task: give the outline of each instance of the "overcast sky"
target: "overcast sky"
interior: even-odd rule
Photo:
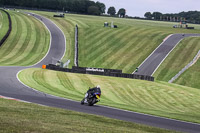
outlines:
[[[117,11],[121,8],[125,8],[127,12],[127,15],[131,16],[135,16],[144,17],[144,14],[148,11],[152,12],[157,11],[161,12],[162,13],[178,13],[184,11],[193,11],[197,10],[200,11],[200,0],[93,0],[101,2],[105,4],[107,9],[111,6],[113,6],[115,7]]]

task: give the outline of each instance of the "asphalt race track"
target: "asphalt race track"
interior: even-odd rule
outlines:
[[[138,72],[134,72],[134,74],[144,75],[148,75],[150,76],[154,74],[154,73],[160,65],[168,55],[175,47],[180,41],[186,37],[196,36],[200,36],[200,34],[174,34],[170,36],[156,49],[154,51],[138,68]]]
[[[164,118],[148,115],[127,111],[125,111],[108,107],[100,106],[83,106],[78,102],[61,98],[43,93],[28,87],[19,82],[16,76],[19,71],[28,68],[40,67],[44,64],[48,64],[51,63],[51,58],[53,57],[57,59],[61,59],[65,51],[65,38],[61,30],[53,23],[49,20],[43,17],[39,16],[35,14],[30,14],[43,22],[49,30],[51,34],[51,44],[50,49],[46,57],[39,63],[32,66],[26,67],[3,67],[5,66],[0,67],[0,96],[12,97],[13,98],[25,101],[44,105],[49,106],[61,108],[87,113],[105,116],[108,117],[127,121],[139,123],[162,128],[185,132],[196,133],[200,131],[200,124],[197,124],[180,121]],[[173,37],[176,38],[177,42],[183,38],[182,36],[177,34]],[[172,41],[166,41],[170,43]],[[161,53],[163,51],[157,51]]]

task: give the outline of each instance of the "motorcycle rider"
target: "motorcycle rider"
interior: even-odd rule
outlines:
[[[90,98],[92,94],[96,92],[101,93],[100,85],[97,85],[97,86],[93,88],[89,88],[89,89],[85,95],[85,96],[84,100],[85,99],[82,103],[81,101],[81,104],[88,103],[87,99],[88,101],[88,98]]]

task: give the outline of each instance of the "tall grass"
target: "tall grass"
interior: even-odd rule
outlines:
[[[136,80],[130,79],[109,77],[80,74],[65,73],[61,72],[47,70],[37,69],[26,69],[19,74],[19,79],[29,86],[43,92],[58,96],[80,101],[84,97],[84,93],[87,91],[88,87],[92,87],[99,84],[102,89],[102,95],[100,104],[114,107],[128,110],[160,116],[182,120],[200,123],[200,115],[198,111],[200,108],[200,90],[196,89],[173,84],[169,84],[164,82],[153,82]]]
[[[48,31],[45,28],[40,22],[32,17],[26,15],[22,13],[18,13],[13,11],[8,11],[11,15],[12,22],[13,24],[13,28],[11,33],[7,40],[5,42],[0,49],[0,65],[7,66],[9,65],[14,66],[14,65],[23,66],[32,65],[36,63],[45,56],[49,46],[50,38]]]

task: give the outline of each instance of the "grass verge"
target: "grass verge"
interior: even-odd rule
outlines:
[[[198,60],[195,64],[183,73],[178,79],[174,81],[174,83],[182,85],[191,87],[200,89],[200,80],[199,82],[200,76],[200,60]]]
[[[2,39],[5,35],[7,32],[9,28],[9,23],[8,16],[7,15],[4,11],[0,10],[0,40],[2,40]]]
[[[153,76],[156,77],[157,80],[167,81],[167,82],[173,77],[183,68],[190,62],[191,62],[196,55],[197,53],[200,49],[200,38],[198,37],[189,37],[180,42],[176,47],[165,60],[158,69]],[[181,74],[180,79],[182,79],[181,85],[185,85],[193,87],[197,87],[200,88],[200,86],[197,85],[193,86],[193,80],[197,84],[196,80],[200,79],[200,76],[197,76],[200,74],[197,74],[199,69],[198,68],[199,64],[195,64],[196,67],[190,68],[192,69],[187,72],[191,72],[191,75],[197,75],[195,76],[189,76],[188,73],[184,76],[184,81],[187,81],[187,84],[184,84],[182,75]],[[181,83],[179,82],[181,81],[177,82],[175,83]],[[192,83],[191,84],[191,85],[188,84]]]
[[[50,38],[49,33],[42,23],[32,17],[19,12],[9,11],[12,20],[13,28],[9,37],[8,38],[0,48],[0,65],[3,66],[23,66],[32,65],[36,63],[42,59],[46,54],[48,50],[49,46]]]
[[[46,107],[33,104],[23,103],[15,101],[0,99],[0,132],[8,133],[13,132],[49,132],[47,133],[55,132],[59,132],[77,133],[81,132],[82,133],[86,132],[89,133],[95,132],[100,133],[105,132],[117,132],[117,133],[121,132],[132,133],[130,132],[139,133],[155,132],[164,133],[171,133],[173,132],[157,128],[141,125],[123,121],[108,118],[100,116],[90,115],[82,113],[60,109],[50,107]]]
[[[137,80],[130,79],[109,77],[90,75],[67,73],[47,70],[37,69],[27,69],[19,73],[19,77],[21,81],[31,87],[40,91],[50,94],[71,99],[80,101],[84,97],[84,93],[87,91],[88,87],[92,87],[99,84],[102,89],[102,95],[100,104],[114,107],[133,111],[160,116],[182,120],[200,123],[200,114],[196,111],[200,109],[200,90],[174,84],[170,84],[163,82],[152,82]]]

